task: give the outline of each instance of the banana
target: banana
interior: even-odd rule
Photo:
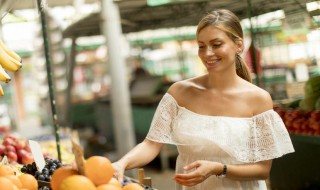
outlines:
[[[2,86],[0,84],[0,96],[3,96],[4,94],[4,92]]]
[[[11,81],[11,78],[10,77],[6,72],[0,64],[0,81],[7,83]]]
[[[19,70],[22,66],[22,64],[15,59],[11,57],[2,49],[0,49],[0,63],[4,69],[8,70],[12,72],[15,72]]]
[[[21,63],[22,61],[21,57],[13,51],[9,50],[0,38],[0,48],[4,50],[8,55],[17,61]]]

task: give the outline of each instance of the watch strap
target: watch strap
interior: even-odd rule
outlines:
[[[221,178],[222,178],[226,177],[227,173],[227,166],[225,163],[223,166],[223,170],[221,174],[217,174],[216,177]]]

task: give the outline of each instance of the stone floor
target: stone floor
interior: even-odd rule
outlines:
[[[172,178],[174,175],[175,171],[171,169],[170,169],[163,171],[157,169],[149,168],[145,168],[145,176],[147,177],[151,177],[152,181],[152,187],[158,190],[175,190],[175,183],[172,179]]]

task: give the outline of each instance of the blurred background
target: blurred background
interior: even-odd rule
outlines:
[[[59,128],[76,132],[87,157],[93,155],[104,155],[114,161],[136,144],[142,141],[147,133],[157,105],[169,86],[174,82],[203,74],[206,72],[197,54],[197,44],[195,40],[196,25],[205,14],[213,9],[222,8],[231,10],[240,18],[245,35],[245,49],[241,56],[246,60],[252,72],[254,83],[268,91],[274,100],[275,109],[285,122],[297,152],[275,160],[270,179],[270,189],[320,189],[320,70],[320,1],[302,0],[225,0],[221,1],[207,0],[43,0],[41,6],[46,15],[45,25],[49,36],[45,39],[39,9],[35,0],[0,0],[0,37],[8,47],[22,57],[23,67],[18,72],[10,74],[12,81],[2,85],[5,95],[0,98],[0,127],[2,135],[13,133],[25,139],[35,139],[41,141],[54,141],[54,127],[51,101],[54,101]],[[174,169],[177,152],[175,147],[166,146],[159,156],[150,165],[154,179],[169,181]],[[51,73],[48,74],[44,45],[49,43],[49,50]],[[49,94],[48,77],[52,78],[53,96]],[[50,151],[53,155],[55,146],[51,146]],[[158,189],[164,189],[158,181]],[[172,186],[172,182],[167,183]]]

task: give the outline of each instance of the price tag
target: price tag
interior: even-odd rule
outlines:
[[[84,175],[84,161],[83,150],[81,146],[74,140],[72,138],[72,151],[74,154],[76,163],[78,170],[78,172],[82,175]]]
[[[45,166],[46,165],[44,157],[42,151],[41,147],[39,143],[35,141],[29,140],[29,145],[33,156],[37,167],[37,170],[41,172],[42,170]]]
[[[9,162],[7,156],[4,156],[0,164],[3,165],[9,165]]]

